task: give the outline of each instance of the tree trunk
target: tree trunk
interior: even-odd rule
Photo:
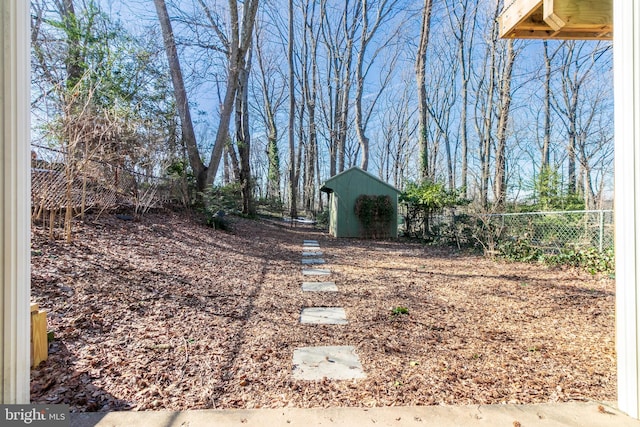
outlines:
[[[543,50],[545,66],[545,73],[544,88],[545,92],[544,101],[544,119],[543,142],[541,153],[540,177],[549,168],[550,160],[550,149],[551,127],[551,59],[548,52],[548,43],[545,39],[543,42]]]
[[[280,183],[281,179],[280,172],[280,157],[278,145],[278,132],[277,123],[275,117],[275,107],[271,95],[271,88],[267,80],[267,77],[264,60],[262,54],[262,47],[257,33],[256,36],[256,50],[261,79],[263,90],[264,119],[267,130],[267,162],[268,160],[267,175],[266,198],[280,202],[281,198]]]
[[[76,15],[73,0],[63,0],[59,6],[62,19],[65,26],[67,41],[66,39],[67,49],[65,59],[66,75],[66,86],[67,90],[72,90],[82,78],[86,67],[81,48],[80,41],[81,34]]]
[[[225,150],[229,158],[231,164],[232,180],[234,182],[240,182],[240,162],[230,135],[227,136],[227,141],[225,145]]]
[[[201,159],[198,149],[185,87],[178,56],[171,24],[164,0],[154,0],[163,35],[164,44],[168,59],[170,72],[174,88],[174,94],[176,101],[176,107],[181,120],[182,130],[182,138],[188,154],[189,162],[197,182],[198,191],[202,191],[205,187],[207,169]]]
[[[355,108],[355,118],[356,132],[361,150],[361,159],[360,168],[366,171],[368,169],[369,155],[369,139],[365,133],[365,127],[363,120],[362,102],[364,87],[364,82],[363,69],[364,59],[369,38],[368,29],[368,13],[367,0],[360,0],[362,5],[361,8],[362,12],[360,44],[360,48],[357,55],[356,68],[356,85]]]
[[[415,67],[418,90],[418,115],[419,165],[420,176],[423,180],[431,178],[429,171],[429,150],[427,138],[427,123],[428,111],[426,89],[426,56],[429,39],[429,35],[432,5],[432,0],[424,0],[422,11],[422,18],[420,39]]]
[[[228,66],[227,85],[220,113],[220,120],[214,145],[211,154],[211,158],[206,177],[206,184],[211,185],[215,178],[229,130],[229,126],[238,87],[239,72],[246,67],[246,56],[249,52],[253,37],[253,31],[258,5],[258,0],[246,0],[243,5],[242,25],[240,29],[237,0],[228,0],[229,7],[231,31],[229,61]]]
[[[577,189],[576,168],[576,113],[573,107],[570,112],[569,121],[569,126],[567,150],[568,160],[568,169],[567,171],[568,175],[567,188],[568,194],[575,194]]]
[[[249,48],[247,63],[246,68],[239,70],[238,87],[238,91],[236,99],[236,139],[240,161],[240,186],[243,205],[243,214],[248,215],[254,215],[255,211],[253,201],[253,189],[250,163],[251,143],[249,130],[248,95],[248,80],[250,71],[251,55],[251,48]]]
[[[460,70],[460,138],[461,161],[460,184],[464,192],[463,196],[468,198],[468,147],[469,143],[467,122],[468,118],[468,99],[469,85],[471,73],[473,42],[476,25],[477,6],[472,5],[472,9],[469,11],[469,0],[459,1],[460,12],[457,12],[456,6],[448,13],[450,20],[456,19],[456,23],[452,22],[452,26],[457,43],[457,54]]]
[[[488,64],[485,68],[485,73],[489,73],[489,80],[486,85],[487,89],[487,93],[483,107],[484,111],[483,126],[483,131],[480,148],[481,177],[480,192],[480,198],[483,209],[488,209],[488,202],[490,169],[491,149],[493,141],[492,136],[492,132],[494,92],[496,84],[497,70],[496,52],[498,39],[498,23],[492,20],[491,37],[487,47],[488,53]],[[499,2],[497,2],[494,16],[497,17],[500,9]]]
[[[288,130],[289,148],[289,181],[290,205],[289,213],[292,220],[298,216],[297,209],[297,198],[298,176],[296,169],[295,136],[295,117],[296,113],[295,92],[295,79],[294,56],[294,17],[293,0],[289,0],[289,26],[288,30],[289,36],[288,44],[289,86],[289,126]]]
[[[305,22],[304,28],[302,64],[302,79],[304,102],[308,118],[308,125],[309,129],[307,147],[305,159],[304,194],[304,207],[307,212],[311,212],[315,211],[316,169],[316,165],[318,153],[317,142],[316,115],[317,85],[318,74],[317,67],[317,37],[313,30],[315,11],[315,2],[310,2],[305,5],[303,17]]]
[[[507,128],[511,102],[511,83],[513,67],[516,56],[513,46],[513,39],[507,40],[507,51],[500,84],[500,107],[497,134],[497,143],[495,160],[496,162],[495,169],[494,194],[495,200],[498,210],[502,210],[505,204],[507,192],[506,171],[506,150]]]
[[[349,0],[345,0],[343,17],[344,35],[346,42],[346,46],[342,54],[345,59],[342,77],[341,92],[341,100],[338,127],[337,160],[337,173],[344,171],[345,166],[347,131],[349,125],[348,121],[350,93],[352,80],[352,75],[353,48],[354,38],[360,15],[359,9],[357,6],[350,22],[348,20],[349,4]]]

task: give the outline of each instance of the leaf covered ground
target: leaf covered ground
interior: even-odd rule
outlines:
[[[146,214],[140,221],[124,221],[109,215],[75,226],[74,242],[50,241],[46,231],[35,225],[32,232],[32,299],[48,311],[49,329],[55,333],[48,360],[32,371],[31,394],[33,403],[67,403],[73,411],[283,407],[373,406],[556,402],[574,400],[615,400],[616,378],[614,332],[614,281],[606,276],[594,276],[577,270],[516,263],[503,263],[411,242],[334,239],[323,232],[302,226],[294,228],[271,221],[231,218],[231,231],[216,231],[181,213]],[[304,381],[292,379],[292,355],[295,348],[318,345],[355,345],[367,378],[350,381]],[[301,255],[303,239],[317,239],[340,291],[336,293],[302,293]],[[348,325],[300,325],[300,309],[315,306],[340,306],[346,309]]]

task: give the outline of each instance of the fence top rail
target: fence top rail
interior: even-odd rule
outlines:
[[[573,210],[569,211],[553,211],[531,212],[512,213],[492,214],[482,214],[481,216],[493,217],[514,216],[540,215],[551,215],[574,214],[578,214],[601,213],[613,213],[613,210]]]

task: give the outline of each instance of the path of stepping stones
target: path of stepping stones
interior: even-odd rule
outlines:
[[[338,380],[364,378],[365,376],[361,364],[353,346],[320,346],[318,347],[303,347],[295,350],[293,356],[293,375],[294,379],[309,380],[334,379]],[[313,266],[325,264],[325,260],[321,258],[323,253],[317,240],[303,240],[302,262],[303,268],[302,273],[308,281],[302,283],[302,292],[337,292],[338,288],[334,281],[311,281],[311,277],[322,276],[331,276],[331,270],[317,268]],[[301,310],[300,321],[301,325],[316,325],[320,324],[337,325],[344,325],[348,323],[345,310],[341,307],[308,307]]]

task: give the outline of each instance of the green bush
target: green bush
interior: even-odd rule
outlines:
[[[363,237],[372,238],[388,237],[391,224],[395,213],[391,198],[387,195],[360,195],[356,200],[354,211],[362,226],[363,232]]]
[[[541,250],[532,246],[529,241],[520,239],[510,240],[504,241],[498,244],[498,248],[500,257],[514,261],[529,262],[533,262],[542,260],[544,255]]]
[[[512,261],[525,262],[543,262],[548,265],[557,266],[570,266],[584,269],[592,274],[601,273],[614,274],[615,266],[615,258],[613,249],[608,249],[602,252],[594,248],[583,249],[579,250],[571,249],[563,249],[560,253],[554,254],[545,254],[541,249],[533,247],[528,241],[519,239],[501,242],[498,246],[501,257]]]
[[[463,198],[464,189],[460,189],[452,191],[447,190],[444,183],[436,182],[425,180],[419,184],[414,182],[408,182],[406,186],[406,190],[400,194],[399,201],[406,206],[405,224],[406,232],[410,235],[415,227],[422,223],[421,238],[431,240],[437,236],[438,230],[432,230],[432,220],[434,215],[443,211],[444,209],[467,205],[470,201]]]
[[[595,248],[578,250],[563,250],[558,254],[545,257],[545,263],[552,265],[566,265],[583,268],[592,274],[601,273],[614,274],[615,266],[615,257],[613,249],[607,249],[601,253]]]
[[[272,215],[281,216],[285,208],[284,204],[280,198],[276,197],[264,197],[257,200],[257,206],[262,210]]]
[[[584,200],[579,194],[569,192],[562,186],[561,179],[561,175],[557,166],[547,166],[542,170],[533,183],[533,192],[534,196],[532,199],[533,204],[529,206],[531,211],[535,211],[560,210],[564,211],[585,209]]]
[[[218,229],[227,229],[228,226],[224,218],[227,214],[231,213],[236,214],[242,211],[242,198],[240,184],[235,183],[224,186],[209,187],[202,195],[202,203],[201,210],[205,217],[205,221],[208,225]]]
[[[329,225],[329,221],[330,213],[329,209],[324,209],[324,210],[316,214],[316,223],[318,227],[327,229]]]

